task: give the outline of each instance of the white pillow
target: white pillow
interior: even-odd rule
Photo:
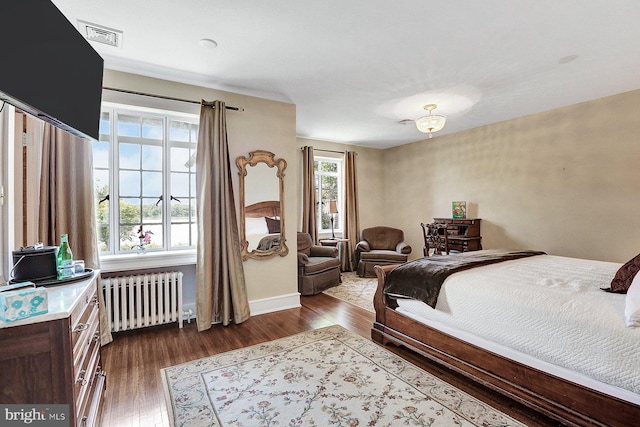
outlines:
[[[640,327],[640,272],[635,275],[635,276],[627,292],[626,297],[625,311],[626,325],[628,327]]]

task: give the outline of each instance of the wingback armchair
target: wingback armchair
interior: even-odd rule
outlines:
[[[341,280],[340,260],[338,256],[338,250],[336,247],[315,245],[308,233],[298,232],[297,237],[298,265],[298,286],[299,292],[303,295],[314,295],[332,287],[339,285]]]
[[[360,242],[356,246],[355,251],[355,255],[357,263],[357,272],[360,277],[376,277],[373,267],[376,265],[381,265],[398,264],[406,262],[412,250],[411,246],[404,241],[404,234],[402,230],[384,226],[379,226],[362,230]]]

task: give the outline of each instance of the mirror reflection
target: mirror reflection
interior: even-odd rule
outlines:
[[[288,252],[285,242],[283,210],[283,172],[286,167],[286,161],[282,159],[275,159],[273,153],[266,151],[259,150],[251,152],[249,158],[241,156],[235,159],[239,169],[240,181],[241,219],[242,256],[244,260],[251,258],[261,259],[276,255],[285,256]]]

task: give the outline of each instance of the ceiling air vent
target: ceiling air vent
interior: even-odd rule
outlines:
[[[118,30],[83,21],[78,19],[78,27],[80,32],[88,41],[97,42],[116,47],[122,47],[122,38],[123,32]]]

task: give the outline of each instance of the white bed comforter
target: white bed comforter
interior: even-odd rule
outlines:
[[[487,349],[552,373],[640,404],[640,328],[626,328],[624,316],[625,295],[604,292],[599,288],[607,287],[621,264],[547,255],[541,255],[462,271],[449,277],[444,283],[435,309],[416,300],[398,300],[398,311]]]

